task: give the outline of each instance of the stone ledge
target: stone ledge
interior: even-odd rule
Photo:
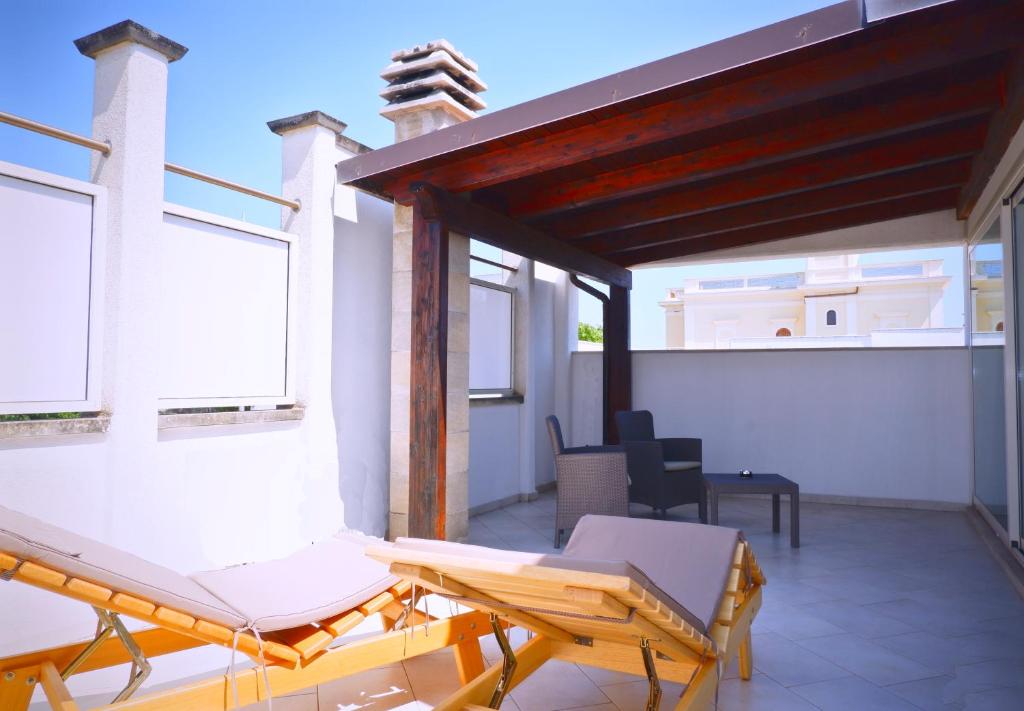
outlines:
[[[274,134],[281,135],[292,130],[310,126],[321,126],[341,135],[347,127],[345,123],[319,110],[316,110],[267,122],[267,126]]]
[[[102,413],[95,416],[81,417],[65,419],[57,419],[10,421],[0,422],[0,439],[9,439],[61,435],[93,434],[107,432],[110,422],[110,414]]]
[[[479,406],[508,404],[520,404],[524,402],[524,396],[514,392],[508,393],[470,394],[469,399],[470,406]]]
[[[94,59],[99,53],[116,45],[128,42],[136,43],[154,50],[165,56],[170,63],[182,58],[189,50],[182,45],[147,28],[132,20],[128,19],[75,40],[74,44],[81,54]]]
[[[289,408],[266,410],[243,410],[239,411],[162,414],[158,415],[158,430],[180,428],[235,425],[257,424],[286,421],[295,421],[304,419],[304,408],[299,406]]]

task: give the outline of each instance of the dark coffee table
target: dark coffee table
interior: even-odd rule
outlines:
[[[736,473],[703,473],[708,497],[708,520],[711,525],[717,525],[719,520],[718,499],[720,494],[771,494],[772,502],[773,532],[778,533],[780,529],[780,495],[787,494],[790,500],[790,531],[791,547],[798,548],[800,544],[799,527],[799,486],[794,482],[776,473],[756,473],[748,478],[741,477]]]

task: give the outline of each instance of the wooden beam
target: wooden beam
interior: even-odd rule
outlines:
[[[890,199],[945,188],[962,186],[970,172],[970,157],[958,159],[850,182],[782,197],[744,204],[738,207],[704,212],[677,219],[584,240],[587,247],[602,253],[615,254],[653,246],[674,243],[732,230],[753,227]]]
[[[1014,135],[1024,120],[1024,51],[1018,51],[1012,55],[1005,77],[1003,89],[1003,108],[993,117],[985,146],[977,156],[973,165],[970,179],[964,187],[958,200],[957,215],[959,219],[966,219],[971,213],[999,162],[1005,153]]]
[[[646,155],[654,151],[637,151],[628,165],[574,179],[555,181],[525,181],[524,187],[505,191],[506,213],[514,217],[534,217],[694,182],[895,135],[908,133],[996,110],[1000,105],[999,78],[991,69],[992,61],[978,63],[979,70],[966,70],[951,78],[951,72],[942,71],[942,81],[904,83],[883,93],[866,92],[843,103],[838,112],[825,102],[785,112],[772,126],[733,139],[689,142],[679,152],[666,145],[654,156]]]
[[[605,310],[604,341],[607,394],[605,405],[605,430],[609,435],[609,443],[619,443],[619,438],[614,416],[616,412],[632,409],[632,385],[630,342],[630,291],[620,286],[612,286],[609,291],[609,300]]]
[[[752,228],[746,228],[677,243],[662,245],[615,255],[615,259],[625,265],[640,265],[753,244],[757,244],[812,234],[953,208],[958,192],[958,188],[948,188],[934,192],[899,198]]]
[[[445,540],[447,349],[448,325],[448,226],[430,201],[417,200],[413,207],[411,368],[410,375],[410,435],[408,536]]]
[[[889,32],[883,25],[863,31],[852,42],[835,42],[844,49],[829,53],[820,50],[809,61],[758,74],[747,73],[743,78],[637,110],[624,109],[620,115],[585,123],[573,120],[571,128],[520,141],[506,139],[489,150],[474,145],[472,157],[447,162],[415,172],[397,171],[387,186],[396,199],[405,202],[410,181],[425,181],[453,192],[473,190],[600,158],[710,128],[841,95],[989,55],[1018,45],[1024,29],[1024,14],[1016,3],[989,3],[983,6],[975,4],[952,20],[939,22],[908,32]]]
[[[600,205],[584,210],[565,213],[544,221],[541,228],[561,238],[577,239],[626,229],[692,214],[840,184],[870,176],[877,176],[949,159],[971,157],[985,143],[985,122],[980,117],[965,120],[949,126],[930,129],[917,135],[893,137],[864,146],[849,147],[820,156],[802,158],[748,172]]]
[[[535,228],[523,224],[498,212],[457,197],[434,186],[420,183],[412,189],[418,205],[424,206],[447,223],[447,228],[486,243],[515,253],[525,258],[534,259],[567,271],[579,273],[607,284],[630,288],[632,281],[631,273],[616,264],[567,244]]]

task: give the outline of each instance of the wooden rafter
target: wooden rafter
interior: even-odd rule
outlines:
[[[625,266],[649,263],[747,245],[759,244],[784,239],[873,223],[952,208],[959,190],[954,187],[917,195],[882,201],[836,211],[802,217],[752,228],[745,228],[668,245],[656,246],[615,255],[611,257]]]
[[[903,82],[880,101],[878,91],[863,92],[839,104],[810,104],[781,114],[771,125],[759,120],[753,130],[747,129],[738,137],[716,135],[702,136],[679,147],[658,145],[656,151],[632,151],[612,169],[576,177],[556,171],[548,178],[524,181],[520,188],[513,182],[500,193],[511,217],[531,218],[646,193],[671,186],[687,184],[797,158],[802,158],[891,136],[906,134],[973,116],[984,116],[1000,107],[1000,82],[991,61],[982,61],[971,67],[958,67],[956,72],[945,71],[930,81]]]
[[[543,229],[564,238],[575,239],[615,232],[707,211],[751,203],[775,197],[846,184],[865,178],[884,176],[955,159],[969,159],[984,144],[985,122],[976,118],[962,121],[947,127],[934,128],[910,137],[889,138],[864,148],[846,148],[812,160],[799,159],[733,176],[676,188],[651,195],[625,199],[602,209],[592,209],[582,214],[570,213],[545,222]],[[639,246],[647,235],[640,229],[620,234],[612,243],[635,240]],[[605,251],[606,241],[597,240],[597,251]],[[857,197],[851,190],[850,203],[856,203]],[[961,183],[968,178],[965,171]]]

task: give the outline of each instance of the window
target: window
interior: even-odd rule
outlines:
[[[837,325],[837,312],[833,309],[829,309],[826,314],[826,326],[833,326]]]
[[[469,389],[472,394],[511,394],[513,386],[513,328],[514,290],[509,287],[472,278],[470,289],[470,308]]]
[[[791,337],[792,333],[790,329],[785,327],[782,327],[777,330],[775,334],[776,337]]]

